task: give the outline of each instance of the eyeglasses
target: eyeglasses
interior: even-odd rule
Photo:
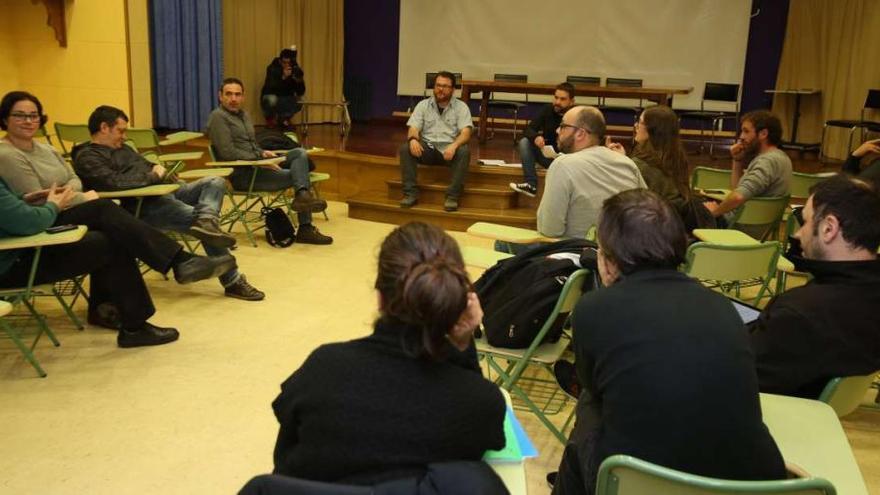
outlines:
[[[589,134],[591,134],[591,133],[588,129],[581,127],[569,124],[564,123],[560,123],[559,127],[558,125],[558,130],[563,130],[566,128],[580,129]]]
[[[18,121],[26,122],[29,121],[39,122],[41,119],[41,115],[37,113],[28,113],[14,112],[10,114],[10,117]]]
[[[803,211],[803,207],[795,207],[797,208],[792,208],[792,215],[800,225],[804,225]]]

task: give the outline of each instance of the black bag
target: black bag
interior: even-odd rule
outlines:
[[[296,142],[281,131],[277,129],[265,127],[256,132],[256,138],[260,147],[265,150],[270,150],[278,152],[288,151],[302,147],[300,143]],[[312,158],[307,156],[309,168],[309,172],[313,172],[317,168]]]
[[[280,208],[274,208],[262,207],[261,212],[264,219],[266,228],[265,233],[267,242],[272,246],[286,248],[293,244],[295,240],[295,230],[293,225],[286,213]]]
[[[484,312],[483,325],[489,345],[507,348],[527,348],[537,335],[552,311],[568,277],[579,268],[570,259],[553,259],[546,256],[556,253],[572,253],[580,255],[581,265],[594,273],[593,280],[585,283],[584,291],[596,286],[595,248],[595,243],[579,239],[570,239],[534,247],[519,255],[503,260],[485,272],[474,284]],[[556,342],[560,337],[567,314],[559,314],[544,338],[544,342]]]

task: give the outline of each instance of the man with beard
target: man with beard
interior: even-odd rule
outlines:
[[[521,157],[524,183],[510,183],[510,187],[514,190],[530,197],[536,197],[538,180],[536,170],[536,162],[545,168],[549,168],[553,160],[544,156],[541,149],[545,146],[551,146],[556,147],[556,131],[562,119],[563,114],[574,104],[574,88],[572,84],[565,82],[556,86],[552,103],[545,105],[535,119],[531,121],[524,131],[524,137],[518,141],[518,151]]]
[[[804,286],[791,289],[773,299],[749,328],[756,361],[760,391],[816,399],[832,377],[864,375],[880,370],[880,311],[880,261],[876,258],[880,239],[880,197],[872,186],[862,180],[839,175],[814,186],[802,214],[802,225],[795,235],[803,248],[803,258],[794,258],[796,268],[811,273],[813,279]]]
[[[732,157],[731,191],[721,203],[709,202],[703,203],[715,218],[720,217],[732,212],[748,200],[757,197],[775,197],[788,195],[792,176],[792,163],[787,154],[778,147],[782,137],[782,127],[779,118],[765,110],[757,110],[744,115],[741,120],[740,140],[729,149]],[[732,214],[725,217],[728,222],[732,219]],[[748,165],[743,173],[743,165],[747,161]]]
[[[401,208],[411,208],[418,202],[417,167],[419,163],[427,165],[449,165],[452,170],[452,180],[447,190],[444,205],[446,211],[457,211],[470,158],[468,144],[474,126],[468,105],[454,97],[455,75],[447,71],[441,71],[436,75],[432,98],[427,98],[418,103],[408,121],[408,142],[400,146],[399,153],[404,196],[400,203]]]
[[[543,236],[583,238],[591,227],[597,224],[599,214],[604,200],[624,190],[647,187],[637,167],[631,159],[600,144],[605,140],[605,119],[597,108],[586,106],[575,106],[565,113],[556,131],[559,150],[564,153],[553,161],[547,173],[545,189],[537,214],[537,229]]]

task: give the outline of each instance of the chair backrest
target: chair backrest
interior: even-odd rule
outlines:
[[[720,169],[705,167],[696,167],[693,171],[691,178],[691,185],[692,189],[729,189],[731,184],[731,170],[727,169]]]
[[[833,408],[839,418],[851,413],[859,406],[867,391],[877,376],[880,371],[876,371],[867,375],[861,376],[838,377],[830,380],[820,395],[819,400],[828,404]]]
[[[880,110],[880,89],[869,89],[866,98],[865,104],[863,109]]]
[[[734,104],[735,112],[739,114],[739,92],[740,84],[718,83],[709,82],[705,83],[703,96],[701,100],[701,111],[705,111],[705,102],[717,102],[730,103]]]
[[[60,145],[65,155],[69,155],[70,152],[75,145],[92,140],[87,124],[65,124],[56,122],[54,126]],[[66,143],[70,143],[69,148]]]
[[[777,261],[781,251],[780,243],[772,241],[750,245],[723,245],[704,242],[698,242],[690,245],[687,250],[684,271],[689,276],[702,280],[709,280],[727,282],[755,279],[770,280],[775,272]]]
[[[528,76],[524,74],[500,74],[496,73],[493,80],[499,82],[507,82],[528,83]]]
[[[155,130],[147,128],[128,128],[126,131],[126,139],[132,142],[132,143],[136,149],[142,152],[146,150],[155,149],[159,147],[159,139]]]
[[[793,199],[807,199],[810,195],[809,191],[811,187],[830,178],[830,175],[822,174],[812,174],[793,172],[790,188],[790,197]]]
[[[606,87],[634,87],[639,88],[643,87],[643,79],[619,78],[608,77],[606,80]]]
[[[574,85],[591,86],[597,86],[601,85],[601,78],[594,76],[584,76],[568,75],[565,81]]]
[[[836,495],[836,490],[830,482],[821,478],[811,478],[758,481],[738,481],[704,477],[660,466],[631,456],[615,455],[604,459],[598,472],[596,495],[648,495],[665,494],[688,495],[776,494],[799,495]]]
[[[778,197],[758,197],[750,199],[737,209],[733,219],[730,223],[730,228],[748,227],[745,231],[759,240],[763,240],[771,236],[778,227],[786,208],[789,204],[790,196],[780,196]]]

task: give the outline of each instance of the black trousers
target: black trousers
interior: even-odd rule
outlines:
[[[180,245],[158,230],[134,217],[128,212],[108,199],[98,199],[81,204],[63,211],[58,215],[54,225],[75,224],[88,226],[89,230],[102,232],[112,245],[121,249],[132,258],[138,258],[153,270],[164,274],[171,268],[172,260],[183,249]]]
[[[156,312],[134,257],[126,251],[124,246],[111,240],[105,233],[96,230],[87,232],[83,239],[75,243],[43,247],[41,253],[34,284],[52,283],[89,273],[91,277],[89,311],[93,312],[101,303],[112,303],[119,311],[123,328],[138,328]],[[0,287],[21,287],[27,284],[35,250],[27,250],[0,278]]]

